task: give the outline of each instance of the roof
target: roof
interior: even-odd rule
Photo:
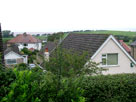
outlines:
[[[8,43],[37,43],[42,42],[38,39],[36,39],[36,38],[29,34],[21,34],[16,37],[8,41]]]
[[[131,50],[127,44],[126,43],[125,44],[123,40],[119,40],[120,43],[125,50],[129,53],[131,52]]]
[[[62,44],[62,48],[73,50],[75,52],[79,52],[81,54],[85,51],[87,51],[89,55],[90,58],[98,49],[104,42],[109,36],[110,35],[104,34],[80,34],[72,33],[70,34],[63,40],[61,44]]]
[[[122,51],[123,53],[124,51],[124,53],[136,66],[136,61],[131,57],[133,56],[129,56],[131,55],[122,47],[124,46],[120,46],[122,45],[117,41],[119,40],[116,40],[114,36],[110,35],[108,38],[108,39],[105,40],[105,41],[100,47],[94,54],[91,58],[92,59],[100,52],[103,47],[107,44],[110,39],[112,39],[115,43]]]
[[[44,53],[46,48],[48,48],[49,53],[51,53],[56,47],[58,43],[59,42],[47,42],[40,52],[40,54],[43,54]]]
[[[136,40],[129,45],[133,46],[136,46]]]
[[[19,50],[17,45],[12,45],[8,47],[5,46],[4,52],[4,56],[5,55],[12,51],[20,55]]]

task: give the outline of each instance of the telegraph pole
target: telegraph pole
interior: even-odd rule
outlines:
[[[4,68],[4,57],[3,44],[2,35],[1,22],[0,25],[0,63]]]

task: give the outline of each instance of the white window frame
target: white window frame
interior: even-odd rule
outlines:
[[[17,64],[17,59],[6,59],[6,64],[8,65],[12,65]],[[12,63],[12,64],[7,63],[8,60],[16,60],[16,63]]]
[[[119,66],[118,63],[119,65],[119,61],[118,59],[117,65],[108,65],[107,62],[107,55],[110,54],[117,54],[119,57],[119,53],[105,53],[101,55],[101,63],[102,67],[115,66]],[[102,63],[102,59],[105,58],[106,58],[106,64],[104,66]],[[103,55],[106,55],[104,58]]]

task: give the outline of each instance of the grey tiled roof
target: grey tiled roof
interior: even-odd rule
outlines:
[[[136,41],[135,41],[130,44],[132,46],[136,46]]]
[[[79,52],[81,54],[85,51],[87,51],[89,55],[90,58],[98,49],[104,42],[109,36],[108,34],[78,34],[72,33],[70,34],[63,40],[61,44],[62,44],[62,48],[69,49],[73,50],[75,52]]]
[[[40,54],[42,54],[43,55],[45,51],[45,50],[47,47],[50,54],[53,50],[54,49],[55,49],[58,43],[59,42],[47,42],[43,48],[41,49]]]
[[[4,55],[8,54],[11,50],[12,51],[18,54],[20,54],[19,51],[19,50],[17,45],[12,45],[8,47],[5,45],[4,48]]]

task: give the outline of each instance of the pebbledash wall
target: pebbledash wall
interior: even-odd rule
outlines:
[[[102,61],[102,54],[113,53],[118,53],[118,65],[114,66],[105,66],[104,68],[108,69],[106,70],[108,71],[105,71],[101,72],[105,75],[109,74],[113,74],[126,73],[136,73],[136,68],[135,64],[132,68],[130,64],[132,63],[131,62],[127,55],[122,51],[112,39],[108,40],[110,41],[101,49],[101,51],[91,60],[97,62],[97,63],[101,63]],[[99,66],[103,67],[102,65]]]
[[[19,43],[17,44],[20,52],[21,50],[21,49],[25,48],[29,48],[27,49],[33,48],[37,50],[41,50],[42,44],[40,43],[28,43],[27,46],[26,45],[25,47],[23,43]]]

